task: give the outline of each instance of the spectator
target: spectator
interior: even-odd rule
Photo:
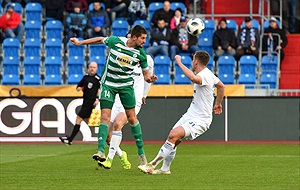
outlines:
[[[245,27],[240,30],[238,34],[238,38],[237,40],[238,44],[237,53],[237,59],[238,61],[240,57],[244,55],[253,55],[257,57],[258,59],[260,39],[258,29],[253,28],[252,25],[252,19],[251,17],[247,17],[245,20]]]
[[[74,12],[70,13],[68,17],[66,18],[66,22],[68,29],[68,38],[75,37],[79,38],[83,38],[84,36],[84,30],[86,26],[87,22],[87,20],[84,14],[81,13],[80,5],[79,4],[75,4],[74,7]]]
[[[88,35],[88,39],[89,38],[100,36],[107,36],[107,29],[110,25],[110,20],[107,11],[102,7],[101,6],[100,2],[94,2],[93,4],[94,8],[93,9],[88,15],[88,24],[87,22],[88,27],[87,31]]]
[[[9,4],[6,11],[0,18],[0,29],[2,29],[4,33],[4,37],[7,38],[18,38],[21,42],[21,40],[23,37],[24,31],[25,29],[23,24],[21,20],[21,15],[17,13],[14,11],[14,7],[10,4]]]
[[[180,22],[179,26],[176,27],[176,29],[172,31],[172,44],[170,48],[170,57],[173,61],[175,56],[175,55],[179,53],[191,53],[192,56],[197,50],[199,50],[197,43],[198,43],[198,37],[194,36],[189,34],[186,28],[187,23],[188,21],[187,17],[183,16],[180,18]]]
[[[154,57],[158,54],[169,56],[168,49],[171,39],[171,31],[164,19],[160,19],[159,21],[158,19],[158,27],[153,28],[150,33],[151,37],[150,39],[151,47],[147,48],[146,53]]]
[[[86,12],[88,9],[88,5],[86,0],[68,0],[66,5],[66,9],[69,13],[73,12],[74,8],[74,5],[79,4],[81,8],[81,11]]]
[[[284,58],[284,53],[283,48],[287,45],[288,41],[284,30],[279,28],[279,27],[277,24],[276,19],[275,17],[271,17],[269,21],[270,23],[268,28],[264,31],[266,35],[263,36],[262,48],[264,52],[268,52],[268,55],[271,56],[275,53],[279,53],[280,50],[280,56],[281,62]],[[280,39],[279,37],[280,35]]]
[[[134,0],[132,1],[131,1],[129,6],[128,9],[129,14],[128,21],[130,25],[134,25],[133,24],[137,19],[142,20],[146,20],[147,18],[146,8],[144,0]]]
[[[107,12],[109,13],[111,21],[112,22],[118,17],[122,17],[122,18],[126,17],[127,13],[127,10],[129,6],[130,2],[130,0],[107,0]]]
[[[45,7],[46,17],[49,18],[53,18],[57,20],[60,20],[63,24],[64,16],[63,14],[65,5],[65,0],[57,0],[55,1],[45,1]]]
[[[179,8],[178,7],[175,11],[174,15],[170,22],[170,29],[172,30],[176,29],[177,25],[178,27],[180,23],[180,19],[183,15],[182,14],[182,10]]]
[[[171,19],[172,19],[174,15],[174,11],[170,9],[170,2],[168,1],[164,1],[164,3],[163,8],[156,10],[153,15],[152,20],[153,21],[151,21],[154,27],[157,27],[158,20],[159,20],[163,18],[165,21],[168,27],[169,23],[170,25]]]
[[[232,56],[235,56],[236,52],[235,47],[236,49],[237,43],[236,44],[237,39],[235,33],[232,29],[228,29],[227,27],[227,23],[226,18],[222,18],[220,21],[220,28],[216,31],[214,32],[213,39],[213,47],[215,51],[215,60],[216,60],[225,53],[227,53]]]

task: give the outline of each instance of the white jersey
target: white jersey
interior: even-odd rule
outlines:
[[[147,83],[144,79],[141,67],[138,65],[139,66],[135,66],[133,71],[134,87],[136,101],[136,105],[135,110],[136,114],[138,114],[140,110],[142,103],[142,99],[143,97],[147,97],[147,95],[150,89],[151,83]],[[115,101],[113,106],[112,109],[111,118],[111,122],[113,122],[116,116],[121,112],[125,113],[125,111],[119,97],[119,95],[118,93],[115,97]],[[149,70],[152,75],[154,71],[154,62],[151,56],[149,55],[147,55],[147,61]]]

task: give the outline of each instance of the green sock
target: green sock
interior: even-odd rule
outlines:
[[[138,149],[138,155],[146,154],[144,152],[143,145],[144,147],[144,145],[142,137],[142,133],[140,124],[139,122],[134,125],[130,125],[131,129],[131,133],[132,133],[136,141],[136,145]]]
[[[104,152],[106,142],[106,139],[108,135],[108,125],[105,123],[100,123],[98,134],[98,151],[102,152],[103,154]]]

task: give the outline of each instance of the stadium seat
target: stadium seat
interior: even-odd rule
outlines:
[[[245,84],[245,85],[249,84],[253,85],[256,84],[256,79],[255,75],[251,74],[240,74],[238,80],[238,84]],[[251,89],[249,88],[254,88],[254,86],[246,86],[246,88]]]
[[[272,58],[268,57],[268,55],[264,55],[262,58],[261,65],[262,72],[277,72],[279,62],[278,61],[278,57],[274,55],[273,56]]]
[[[213,49],[212,38],[205,38],[199,37],[198,41],[198,45],[200,49],[208,52],[211,57],[213,56]]]
[[[277,77],[276,73],[262,73],[260,77],[260,84],[269,84],[271,89],[273,89],[277,88]]]
[[[28,20],[25,24],[25,33],[26,39],[33,38],[40,39],[41,35],[41,29],[42,27],[41,22],[33,20],[29,21]]]
[[[23,84],[26,85],[41,85],[40,68],[40,58],[39,56],[33,57],[35,56],[31,56],[29,57],[25,57],[24,62],[24,77]]]
[[[15,12],[19,13],[21,16],[22,18],[23,10],[22,5],[20,3],[16,2],[11,2],[13,3],[7,3],[4,8],[3,11],[5,13],[7,9],[7,8],[8,5],[12,5],[14,8]],[[2,8],[1,6],[0,9]]]
[[[181,68],[180,68],[178,64],[175,64],[175,73],[174,84],[191,84],[191,83],[190,79],[186,77]],[[191,68],[192,66],[192,58],[189,56],[182,56],[181,59],[182,62],[186,67]]]
[[[115,20],[114,22],[113,20],[112,27],[112,32],[114,36],[121,36],[125,37],[126,33],[127,35],[129,25],[127,21],[125,20]]]
[[[151,23],[147,20],[136,20],[133,25],[135,26],[136,25],[140,25],[144,27],[148,33],[150,33],[151,27]]]
[[[268,28],[269,26],[269,20],[265,20],[263,24],[264,30]],[[281,29],[280,25],[280,21],[278,20],[276,20],[276,22],[279,28],[280,27]]]
[[[257,68],[256,70],[257,64],[257,60],[255,56],[251,55],[243,55],[240,59],[239,61],[240,65],[240,74],[251,74],[255,76],[256,76],[256,74]]]
[[[52,56],[50,57],[46,57],[45,62],[45,71],[46,75],[53,74],[57,75],[61,75],[62,59],[59,57]]]
[[[70,57],[75,56],[79,56],[83,57],[84,56],[85,46],[76,46],[74,45],[70,42],[68,42],[68,54]]]
[[[235,76],[231,74],[227,74],[223,73],[225,74],[219,74],[218,76],[221,81],[225,84],[235,84],[234,77]]]
[[[252,19],[252,27],[257,29],[260,30],[260,26],[259,22],[255,19]],[[243,21],[241,25],[241,28],[244,28],[245,26],[245,21]]]
[[[28,39],[26,39],[24,43],[24,45],[25,57],[36,56],[40,56],[41,44],[40,39],[32,38]]]
[[[60,75],[52,74],[48,74],[50,75],[46,75],[45,78],[45,85],[61,85],[62,83],[62,79]]]
[[[14,57],[19,56],[20,45],[20,41],[16,38],[5,38],[3,42],[3,47],[4,57],[8,57],[12,56]]]
[[[214,61],[212,57],[210,57],[210,59],[207,65],[207,68],[211,70],[213,73],[214,71]]]
[[[163,8],[163,3],[161,2],[151,2],[148,7],[148,12],[149,20],[151,23],[152,17],[155,11],[161,8]]]
[[[148,49],[146,48],[150,47],[150,41],[148,36],[146,39],[146,43],[144,45],[144,49]]]
[[[61,57],[62,47],[62,41],[60,39],[54,38],[50,38],[46,40],[45,45],[45,49],[46,57],[52,56]]]
[[[215,24],[214,20],[203,20],[204,24],[205,24],[205,28],[202,33],[199,38],[205,38],[212,39],[213,35],[215,31]]]
[[[163,56],[159,55],[154,57],[154,63],[155,73],[158,78],[158,80],[153,83],[155,84],[169,84],[171,83],[170,76],[170,65],[171,61],[169,57],[167,56]]]
[[[18,57],[8,56],[10,57],[4,57],[3,62],[2,68],[3,73],[2,82],[3,85],[18,85],[20,84],[19,69],[20,61]]]
[[[170,6],[171,10],[175,11],[178,7],[179,8],[182,10],[182,15],[185,15],[186,13],[186,8],[184,3],[180,2],[171,2]]]
[[[50,20],[52,21],[47,21],[45,27],[46,35],[46,39],[54,38],[61,39],[62,39],[62,31],[63,27],[61,21],[57,20]]]
[[[40,3],[36,2],[30,2],[32,3],[27,3],[25,7],[26,19],[26,21],[30,21],[32,20],[42,22],[42,7]]]
[[[83,78],[83,74],[73,74],[69,76],[68,79],[68,83],[69,85],[74,84],[78,84],[79,81]]]
[[[106,52],[106,45],[104,44],[93,44],[89,45],[89,55],[90,57],[97,56],[101,56],[105,57],[106,55],[105,50]]]
[[[83,67],[84,67],[85,64],[84,57],[80,56],[72,56],[68,58],[68,65],[79,65]]]
[[[227,55],[229,56],[220,56],[218,59],[218,75],[223,77],[226,80],[232,82],[230,81],[234,81],[235,69],[235,58],[233,56]],[[232,83],[228,83],[226,84],[230,84]]]
[[[238,29],[238,28],[237,24],[235,20],[229,20],[231,19],[227,20],[226,21],[228,30],[229,29],[231,29],[235,31],[236,33]]]

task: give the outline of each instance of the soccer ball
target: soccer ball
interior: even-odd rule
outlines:
[[[205,28],[205,26],[203,22],[200,18],[191,18],[193,19],[189,19],[189,20],[186,27],[188,32],[190,32],[188,33],[194,36],[197,36],[201,34]]]

